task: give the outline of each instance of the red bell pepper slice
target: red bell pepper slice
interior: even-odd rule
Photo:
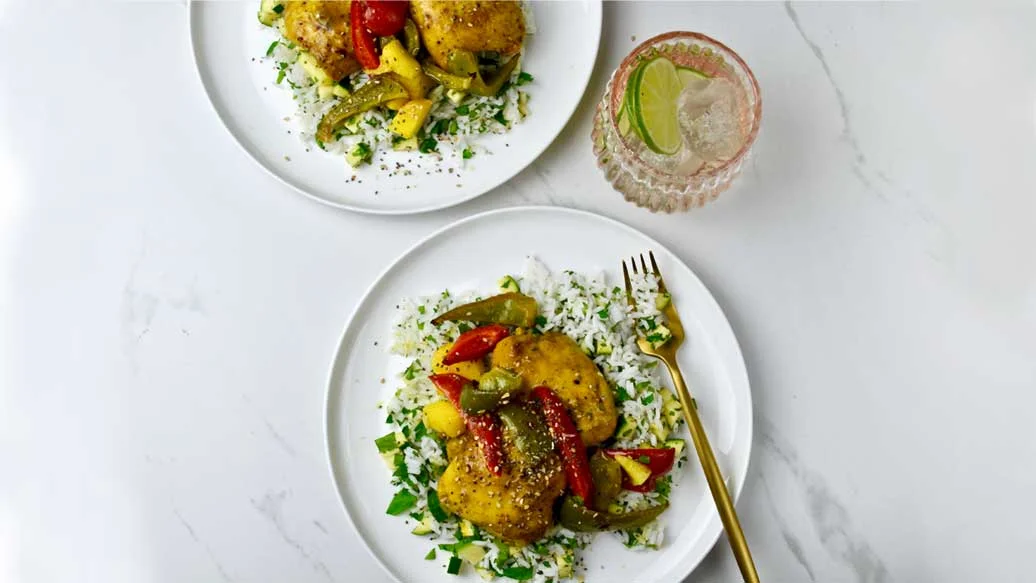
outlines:
[[[623,473],[623,488],[631,491],[644,493],[653,491],[657,479],[671,470],[675,461],[675,449],[669,448],[643,448],[639,449],[602,449],[605,454],[614,457],[620,455],[629,457],[649,467],[652,475],[642,485],[635,485],[629,480],[629,476]]]
[[[428,377],[442,394],[452,403],[459,409],[463,415],[463,411],[460,407],[460,395],[465,385],[471,383],[472,381],[458,374],[448,373],[450,374],[433,374]]]
[[[351,38],[355,57],[364,69],[376,69],[380,64],[380,59],[377,52],[373,34],[367,29],[363,18],[366,2],[362,0],[354,0],[350,7],[350,20]]]
[[[585,446],[572,419],[560,398],[547,386],[538,386],[532,390],[532,396],[540,401],[549,430],[560,451],[569,487],[575,495],[581,497],[586,508],[592,508],[594,497],[594,487]]]
[[[465,361],[480,359],[493,350],[498,343],[509,335],[509,330],[504,326],[497,324],[478,327],[461,334],[443,359],[443,364],[450,365]]]
[[[460,395],[464,386],[472,382],[468,379],[458,374],[431,374],[429,378],[440,392],[455,406],[464,419],[467,427],[481,451],[487,467],[494,475],[499,476],[502,472],[504,458],[502,440],[502,431],[499,419],[492,413],[484,413],[476,415],[465,414],[460,405]]]
[[[392,36],[403,30],[409,9],[409,0],[366,0],[363,21],[367,29],[374,34],[380,36]]]

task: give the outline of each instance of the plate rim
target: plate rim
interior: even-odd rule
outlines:
[[[209,107],[240,150],[244,152],[251,161],[276,181],[308,199],[330,207],[363,214],[396,216],[428,213],[460,205],[492,192],[525,170],[541,158],[546,150],[554,143],[571,122],[589,87],[600,53],[600,47],[603,34],[603,0],[584,0],[591,8],[596,25],[593,29],[594,35],[591,63],[581,82],[578,97],[565,117],[565,121],[553,136],[544,142],[527,163],[497,180],[490,180],[488,186],[480,191],[475,191],[453,200],[410,208],[392,209],[373,208],[350,203],[330,200],[315,194],[285,178],[263,163],[260,158],[233,129],[213,98],[213,90],[207,77],[203,72],[195,22],[197,6],[215,0],[189,0],[186,13],[189,45],[196,77],[200,82]]]
[[[491,218],[497,215],[537,212],[566,214],[599,221],[645,239],[653,247],[667,252],[678,259],[702,286],[730,331],[735,355],[742,366],[738,372],[742,375],[747,395],[747,410],[745,414],[747,421],[747,449],[743,465],[733,473],[735,478],[731,494],[734,504],[738,502],[746,482],[751,464],[754,435],[754,405],[751,389],[751,383],[741,346],[726,314],[717,300],[695,271],[667,247],[640,230],[613,218],[586,210],[560,206],[538,205],[519,205],[485,211],[461,218],[435,230],[417,241],[402,252],[377,274],[354,305],[346,321],[333,352],[327,377],[323,411],[323,424],[325,459],[338,502],[350,527],[360,540],[364,548],[389,578],[398,583],[403,583],[375,552],[357,525],[343,497],[343,485],[339,480],[333,459],[336,449],[332,442],[331,430],[332,422],[331,400],[341,356],[346,338],[360,313],[361,308],[384,278],[412,254],[451,231],[472,222]],[[683,575],[684,579],[694,572],[715,547],[724,531],[721,527],[712,539],[707,541],[707,552]]]

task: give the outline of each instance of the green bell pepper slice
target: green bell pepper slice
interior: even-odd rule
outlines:
[[[324,115],[318,125],[316,138],[322,142],[331,142],[335,134],[345,123],[349,118],[394,99],[409,97],[409,94],[401,84],[388,76],[379,76],[372,79],[347,97],[343,99]]]
[[[538,312],[538,305],[535,299],[520,293],[510,292],[460,306],[436,317],[432,320],[432,324],[437,325],[449,321],[468,321],[487,324],[492,323],[529,328],[533,326]]]
[[[600,512],[588,508],[576,497],[568,496],[562,501],[559,513],[559,523],[563,526],[577,532],[592,532],[608,530],[623,530],[643,526],[658,518],[668,507],[668,502],[644,509],[620,513]]]
[[[507,434],[513,441],[520,452],[532,465],[536,465],[554,450],[554,443],[544,420],[539,414],[523,406],[513,403],[502,406],[497,412]]]

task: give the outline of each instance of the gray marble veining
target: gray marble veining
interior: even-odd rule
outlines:
[[[768,481],[790,478],[801,499],[811,528],[810,536],[819,542],[830,558],[844,566],[852,573],[855,583],[890,583],[892,579],[886,566],[862,533],[858,531],[848,510],[821,474],[808,466],[798,455],[790,444],[781,438],[775,426],[764,418],[758,421],[758,443],[763,449],[763,482],[772,514],[778,522],[785,543],[811,579],[816,580],[814,569],[803,550],[805,534],[795,533],[789,525],[802,522],[788,520],[775,502]]]

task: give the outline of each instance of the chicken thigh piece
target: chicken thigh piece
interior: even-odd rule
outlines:
[[[503,57],[515,55],[521,50],[525,35],[525,18],[519,2],[512,0],[412,0],[410,9],[412,17],[420,32],[424,46],[435,64],[444,69],[448,69],[448,56],[453,49],[474,52],[497,52]]]
[[[360,64],[353,56],[350,28],[350,0],[296,0],[286,2],[284,12],[285,36],[311,55],[332,80],[338,81],[361,69]]]
[[[510,370],[518,374],[529,389],[542,384],[553,390],[565,404],[576,426],[585,445],[599,444],[612,436],[617,424],[618,416],[611,387],[593,362],[569,336],[554,331],[542,335],[524,334],[510,336],[498,343],[492,354],[492,365]]]
[[[525,544],[542,538],[553,524],[553,503],[563,492],[566,482],[560,459],[553,451],[537,463],[527,463],[508,439],[503,442],[508,462],[500,476],[496,476],[487,468],[479,447],[468,432],[446,442],[449,464],[438,482],[438,495],[443,508],[468,520],[489,532],[507,541]]]

